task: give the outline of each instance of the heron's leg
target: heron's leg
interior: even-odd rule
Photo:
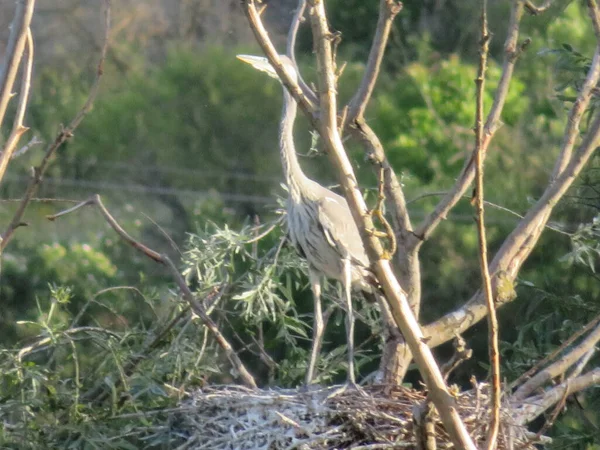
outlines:
[[[313,338],[308,369],[306,376],[306,383],[307,385],[311,384],[315,375],[316,363],[321,349],[323,338],[324,326],[321,299],[321,284],[319,274],[312,269],[309,269],[309,279],[311,284],[311,288],[313,292],[314,304]]]
[[[346,324],[348,355],[348,382],[352,387],[356,387],[356,383],[354,369],[354,325],[355,323],[351,295],[351,267],[349,258],[344,258],[343,263],[343,279],[342,279],[347,312]]]

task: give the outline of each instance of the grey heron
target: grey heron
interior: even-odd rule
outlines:
[[[346,325],[348,352],[348,383],[355,387],[354,360],[354,319],[351,295],[351,288],[372,292],[376,283],[375,277],[369,269],[369,261],[357,227],[345,198],[326,188],[306,176],[299,163],[294,144],[293,129],[297,111],[297,102],[283,85],[284,100],[279,132],[279,146],[284,174],[289,193],[287,201],[287,221],[289,236],[293,244],[307,261],[309,269],[309,278],[314,298],[314,313],[313,340],[309,364],[305,382],[310,385],[315,375],[315,368],[323,336],[324,328],[321,301],[321,276],[342,281],[347,312]],[[281,81],[267,58],[248,55],[237,55],[239,59],[274,78]],[[291,59],[284,55],[280,56],[284,69],[292,79],[298,80],[298,74]]]

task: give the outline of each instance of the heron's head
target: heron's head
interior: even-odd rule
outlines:
[[[242,61],[249,64],[256,69],[261,71],[273,78],[280,80],[274,68],[265,57],[249,55],[237,55],[237,58]],[[285,55],[280,55],[280,59],[284,69],[293,80],[297,80],[297,73],[293,63],[290,58]]]

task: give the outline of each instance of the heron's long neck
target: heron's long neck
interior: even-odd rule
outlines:
[[[280,130],[280,146],[281,158],[287,186],[292,199],[299,199],[303,191],[303,188],[306,184],[307,178],[300,166],[295,149],[293,135],[293,129],[297,111],[297,103],[284,86],[284,100],[281,125]]]

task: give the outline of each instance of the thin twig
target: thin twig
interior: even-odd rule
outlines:
[[[402,276],[401,282],[409,293],[409,304],[415,316],[419,317],[421,294],[420,269],[417,256],[411,249],[415,247],[415,238],[402,186],[393,168],[387,158],[381,141],[365,120],[363,115],[371,97],[377,80],[394,19],[402,9],[402,3],[394,0],[380,0],[378,20],[366,67],[360,85],[349,103],[343,110],[341,130],[347,129],[350,133],[363,147],[368,159],[373,165],[376,173],[383,169],[384,173],[384,186],[386,201],[393,218],[392,222],[399,250],[396,257]],[[400,381],[403,376],[403,368],[390,359],[398,358],[397,343],[395,339],[387,341],[381,362],[386,384]],[[391,330],[387,330],[388,336],[401,336]],[[384,327],[395,326],[392,321],[388,324],[384,322]],[[391,367],[398,368],[393,370],[387,370]]]
[[[504,106],[517,59],[527,46],[529,41],[525,41],[519,47],[518,42],[520,22],[523,14],[523,0],[515,0],[511,13],[507,36],[504,47],[505,51],[502,73],[497,87],[492,106],[486,120],[482,145],[482,151],[484,156],[495,132],[499,127],[500,116]],[[475,174],[474,159],[474,151],[467,160],[457,181],[449,192],[439,203],[431,214],[425,218],[420,226],[416,229],[415,234],[421,239],[414,244],[419,247],[422,242],[428,239],[431,234],[464,194],[473,180]]]
[[[43,143],[44,142],[37,137],[38,136],[33,136],[31,140],[26,144],[19,149],[13,152],[11,159],[15,159],[23,155],[27,152],[33,147],[37,145],[39,145]]]
[[[347,115],[347,123],[351,123],[356,119],[362,117],[370,99],[376,83],[387,44],[392,24],[398,13],[402,10],[403,4],[395,0],[380,0],[379,12],[379,16],[365,71],[362,79],[357,91],[349,103],[349,111]]]
[[[479,246],[479,256],[482,282],[488,311],[488,335],[489,357],[491,366],[492,392],[490,398],[490,422],[486,442],[486,449],[491,450],[496,449],[498,436],[500,420],[501,392],[500,369],[500,361],[498,345],[498,327],[488,263],[484,213],[484,190],[483,143],[484,89],[490,38],[487,21],[487,0],[483,0],[481,16],[481,34],[479,66],[477,76],[475,80],[476,88],[475,148],[475,159],[476,177],[475,200],[476,217]]]
[[[298,67],[295,55],[295,47],[298,30],[300,25],[304,19],[304,12],[306,8],[306,0],[298,0],[298,5],[294,14],[288,33],[286,55],[291,59],[294,64],[294,66]]]
[[[211,319],[202,303],[193,294],[179,271],[169,257],[164,254],[160,254],[132,238],[120,225],[107,209],[102,202],[100,196],[96,194],[89,199],[74,207],[51,216],[46,217],[50,220],[55,220],[64,215],[78,210],[84,206],[96,206],[104,218],[114,231],[126,242],[131,246],[142,253],[149,258],[167,267],[182,293],[182,296],[211,332],[219,345],[225,353],[229,360],[238,372],[239,376],[246,386],[252,388],[256,388],[256,382],[232,347],[229,342],[219,329],[215,322]]]
[[[556,405],[550,417],[546,420],[544,424],[538,431],[535,436],[534,441],[538,441],[542,435],[544,435],[548,429],[552,427],[555,421],[559,414],[563,409],[566,403],[568,396],[569,392],[568,379],[567,381],[567,385],[562,396],[560,400]]]
[[[62,129],[58,134],[55,139],[46,149],[45,154],[40,164],[36,168],[23,196],[23,199],[2,237],[0,244],[0,253],[4,250],[12,238],[16,229],[23,223],[22,220],[24,214],[30,201],[33,197],[42,181],[43,176],[58,148],[67,140],[72,137],[74,132],[84,118],[91,109],[99,89],[100,83],[103,73],[103,69],[109,42],[111,4],[111,0],[104,0],[105,7],[104,14],[104,38],[98,65],[97,64],[96,75],[86,101],[67,127]]]
[[[95,333],[104,334],[118,340],[122,338],[118,334],[106,329],[98,327],[82,326],[83,327],[71,328],[61,332],[54,336],[51,336],[40,339],[20,350],[17,355],[17,359],[20,361],[27,356],[40,351],[46,348],[50,344],[56,340],[56,338],[62,335],[69,336],[79,333]]]
[[[501,205],[491,202],[487,200],[484,200],[484,205],[489,206],[495,209],[506,212],[518,218],[523,219],[525,216],[511,209]],[[449,191],[441,191],[437,192],[427,192],[416,196],[407,201],[407,205],[418,201],[428,197],[437,197],[446,195]],[[555,232],[562,234],[569,237],[573,237],[573,233],[568,232],[554,226],[546,224],[544,227]],[[467,200],[472,200],[472,196],[463,195],[460,199]]]
[[[596,347],[589,350],[577,363],[574,367],[572,371],[567,375],[567,378],[571,378],[578,377],[594,355],[596,351]]]
[[[295,48],[297,33],[301,24],[304,20],[304,14],[306,7],[306,0],[299,0],[298,5],[291,23],[288,33],[286,52],[287,56],[291,59],[296,69],[298,76],[298,83],[301,91],[314,106],[317,102],[317,97],[313,90],[310,88],[304,80],[300,72],[297,62],[295,52]]]

